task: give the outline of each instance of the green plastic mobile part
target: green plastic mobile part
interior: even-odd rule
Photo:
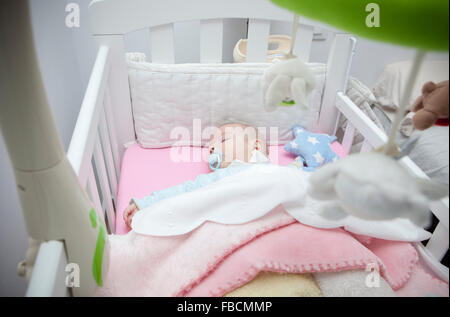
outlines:
[[[432,51],[448,51],[449,47],[449,0],[443,0],[358,0],[271,0],[272,2],[297,14],[303,16],[323,22],[332,26],[360,36],[375,40]],[[372,3],[378,5],[379,11],[379,27],[367,27],[366,18],[374,11],[369,7],[366,11],[366,6]]]
[[[280,104],[280,106],[291,106],[295,105],[295,101],[291,100],[287,101],[282,101]]]
[[[90,218],[92,227],[96,228],[98,222],[100,225],[96,245],[93,262],[92,269],[93,276],[98,286],[103,286],[102,273],[102,266],[104,251],[106,240],[106,229],[102,221],[99,219],[97,214],[93,208],[92,208],[89,213]]]

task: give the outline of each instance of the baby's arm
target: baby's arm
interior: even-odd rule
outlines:
[[[132,198],[128,206],[125,210],[123,214],[123,218],[126,225],[131,228],[132,219],[135,213],[140,210],[148,207],[152,204],[160,200],[174,196],[179,193],[181,193],[181,189],[186,186],[181,186],[184,184],[180,184],[178,190],[176,190],[172,187],[164,190],[158,191],[153,192],[151,195],[143,197],[142,199]]]
[[[146,208],[155,203],[161,200],[175,196],[180,194],[186,192],[190,191],[194,189],[193,181],[186,181],[176,186],[172,187],[162,190],[153,192],[151,195],[140,198],[132,198],[128,206],[123,213],[123,217],[124,221],[129,228],[131,228],[132,219],[135,213],[140,210]]]
[[[126,225],[130,228],[131,228],[131,222],[132,218],[134,215],[139,209],[135,202],[133,200],[131,200],[128,206],[123,213],[123,219]]]
[[[239,167],[220,169],[211,173],[198,175],[195,181],[189,180],[178,185],[162,190],[153,192],[152,194],[141,199],[135,198],[131,200],[129,205],[123,214],[124,220],[128,227],[131,227],[132,218],[136,212],[149,206],[161,200],[168,198],[203,187],[216,181],[222,178],[233,174],[246,168],[247,166],[243,165]]]

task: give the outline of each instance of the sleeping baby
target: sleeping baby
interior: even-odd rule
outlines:
[[[209,141],[209,167],[214,172],[207,174],[201,174],[194,181],[190,180],[173,187],[158,191],[153,192],[152,194],[141,199],[133,198],[123,214],[124,221],[130,229],[132,220],[135,213],[139,210],[147,207],[160,200],[197,189],[212,183],[222,178],[236,173],[248,167],[250,163],[258,163],[269,162],[268,155],[268,150],[266,141],[261,138],[256,128],[237,123],[222,125],[212,135]]]

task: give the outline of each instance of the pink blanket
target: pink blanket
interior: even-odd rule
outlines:
[[[379,271],[393,289],[398,289],[406,283],[418,258],[415,249],[408,243],[381,240],[377,240],[371,243],[372,250],[364,246],[343,229],[318,229],[298,223],[294,223],[267,234],[244,246],[226,258],[220,266],[197,286],[187,293],[179,294],[190,296],[221,296],[249,282],[262,271],[298,273],[327,272],[359,269],[364,270],[371,266]]]
[[[414,268],[410,277],[408,281],[405,286],[396,291],[396,295],[399,297],[449,297],[449,285],[427,273],[425,269],[424,269],[419,262]]]
[[[110,266],[104,287],[98,291],[97,296],[177,296],[222,295],[251,279],[261,270],[292,272],[312,272],[335,271],[363,268],[370,263],[378,264],[381,273],[394,289],[403,286],[408,279],[417,260],[417,254],[410,244],[377,240],[366,247],[354,237],[342,229],[325,230],[308,227],[297,222],[279,206],[263,217],[244,225],[224,225],[208,222],[192,232],[181,236],[169,237],[157,237],[138,235],[132,232],[122,236],[111,236]]]

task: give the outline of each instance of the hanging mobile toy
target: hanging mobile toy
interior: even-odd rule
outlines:
[[[434,0],[425,2],[417,1],[406,1],[382,0],[376,1],[382,17],[381,27],[368,27],[365,20],[365,8],[359,0],[336,1],[332,0],[301,1],[289,0],[271,0],[276,4],[302,15],[321,21],[356,34],[374,39],[418,48],[402,100],[391,128],[387,143],[379,149],[373,152],[352,154],[334,163],[325,165],[316,171],[310,178],[310,193],[314,198],[331,201],[327,209],[322,211],[322,216],[334,219],[340,219],[349,215],[368,220],[387,220],[398,217],[405,218],[420,226],[426,226],[430,220],[429,205],[430,201],[437,200],[448,195],[448,187],[439,184],[427,179],[419,179],[414,177],[399,164],[398,160],[405,154],[400,152],[395,141],[411,92],[417,74],[424,57],[426,49],[448,51],[449,43],[448,31],[449,21],[448,11],[449,1]],[[405,151],[409,151],[415,142],[412,142]],[[415,19],[415,17],[420,15],[423,19]]]
[[[299,18],[296,14],[294,18],[290,49],[286,56],[286,60],[276,62],[266,70],[263,76],[263,91],[264,107],[266,111],[274,111],[279,106],[292,106],[296,104],[304,109],[308,109],[308,104],[307,97],[314,88],[316,84],[315,77],[307,65],[293,54],[293,50],[295,42]]]

